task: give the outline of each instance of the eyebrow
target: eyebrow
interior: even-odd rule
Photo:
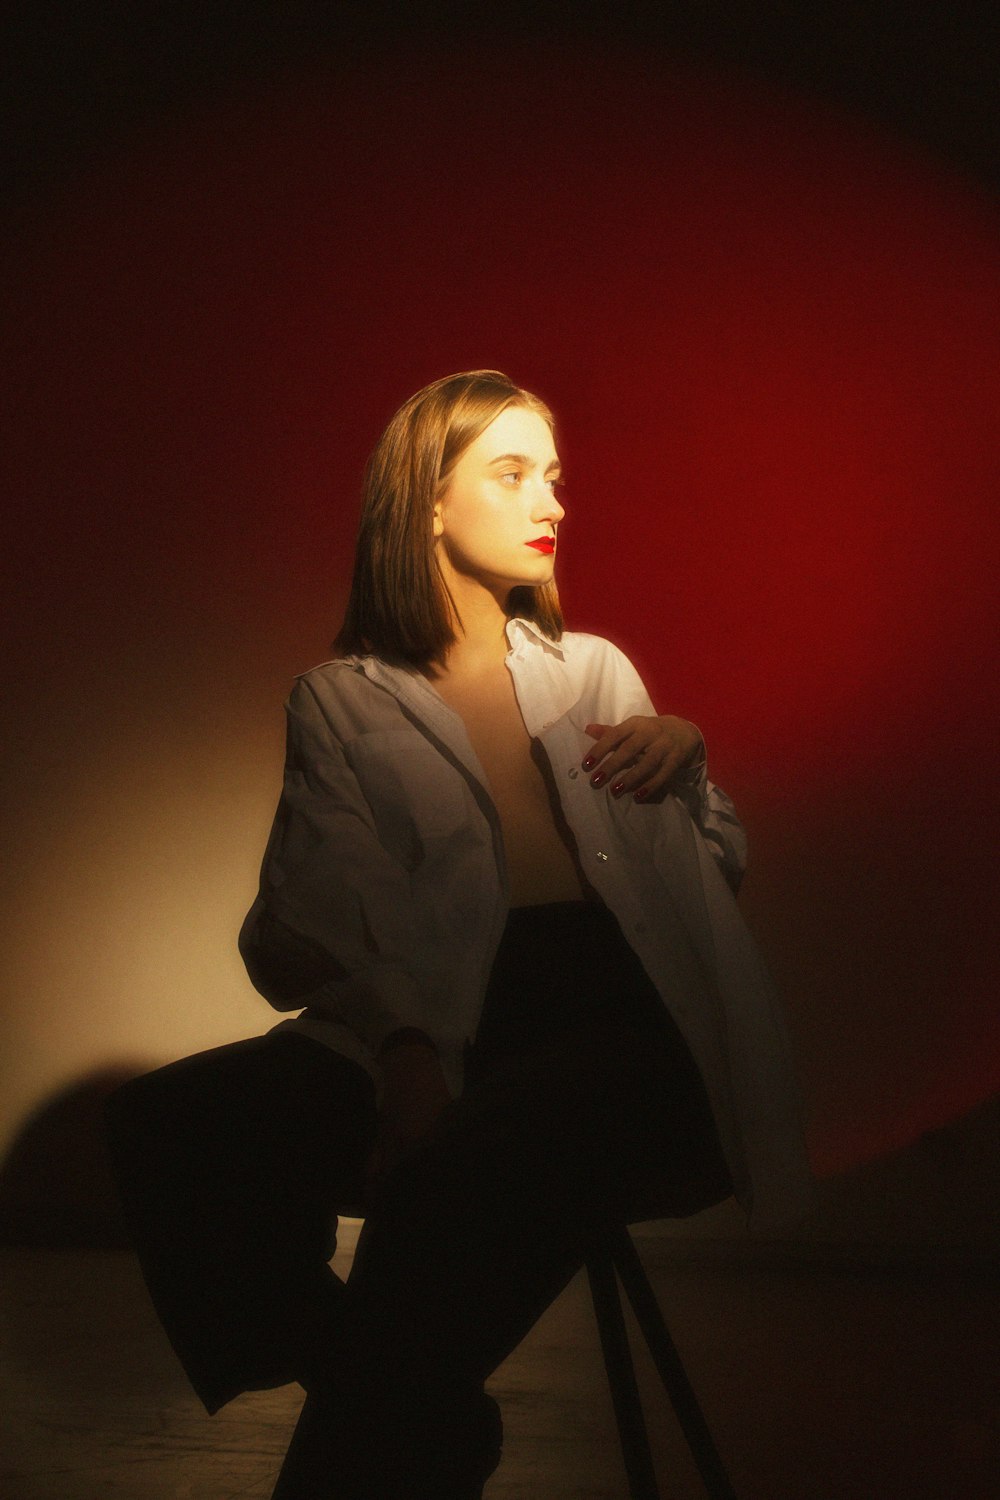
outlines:
[[[526,467],[534,467],[534,462],[528,455],[513,453],[508,453],[489,461],[488,466],[492,467],[501,463],[514,461]],[[561,463],[557,460],[552,460],[545,469],[546,474],[555,471],[562,472]]]

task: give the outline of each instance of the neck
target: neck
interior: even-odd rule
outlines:
[[[459,618],[454,621],[456,641],[449,649],[445,668],[446,674],[477,672],[502,664],[509,649],[505,631],[508,616],[505,605],[509,588],[492,591],[476,580],[465,579],[458,575],[448,581]]]

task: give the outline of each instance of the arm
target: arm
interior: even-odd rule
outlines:
[[[379,1134],[366,1168],[366,1191],[371,1199],[383,1174],[430,1135],[451,1097],[423,1011],[416,955],[420,953],[411,913],[408,870],[388,853],[377,837],[372,811],[310,687],[299,679],[287,703],[287,739],[283,791],[264,858],[259,894],[240,932],[239,947],[254,986],[278,1009],[307,1007],[313,1016],[345,1024],[360,1041],[373,1072],[381,1082]]]
[[[283,791],[264,858],[258,897],[245,920],[238,944],[252,981],[277,1009],[306,1008],[349,1027],[375,1058],[387,1037],[401,1027],[426,1028],[419,979],[419,943],[412,916],[409,873],[379,842],[372,810],[307,680],[298,680],[287,703],[287,741]]]
[[[590,723],[584,729],[596,741],[582,761],[582,768],[591,773],[591,783],[596,789],[610,783],[613,797],[631,796],[641,803],[655,803],[672,794],[683,804],[702,835],[734,893],[738,890],[746,867],[747,845],[745,833],[729,796],[708,779],[704,739],[696,725],[672,715],[657,716],[650,698],[635,668],[621,652],[614,650],[621,694],[618,700],[625,711],[616,724]]]
[[[436,1051],[426,1036],[406,1028],[389,1035],[380,1053],[383,1088],[377,1136],[365,1167],[365,1194],[369,1207],[374,1205],[382,1178],[401,1160],[432,1137],[451,1099]]]

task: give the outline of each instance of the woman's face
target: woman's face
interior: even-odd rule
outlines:
[[[506,407],[459,457],[446,490],[434,509],[434,531],[438,561],[448,585],[477,580],[503,604],[511,588],[519,585],[540,586],[553,578],[556,529],[565,512],[554,494],[561,470],[548,424],[540,415],[522,407]]]

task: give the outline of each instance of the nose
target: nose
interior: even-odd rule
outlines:
[[[540,481],[540,493],[532,510],[532,520],[538,522],[549,521],[556,525],[565,517],[565,511],[553,490],[545,483]]]

